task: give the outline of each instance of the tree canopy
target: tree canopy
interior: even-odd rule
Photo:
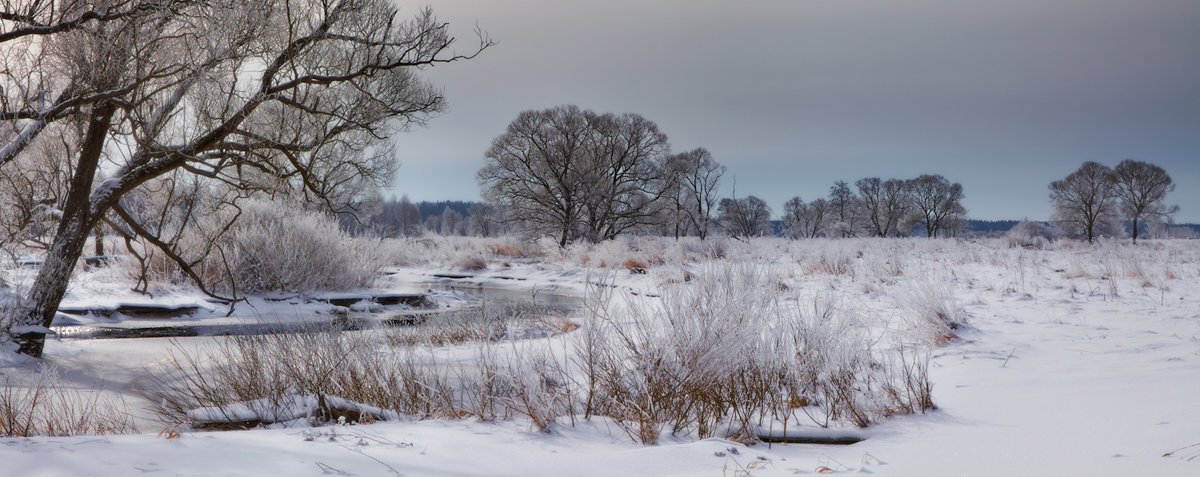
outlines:
[[[62,161],[66,191],[55,206],[62,211],[50,250],[28,295],[26,315],[17,319],[19,330],[38,330],[48,326],[90,230],[104,220],[120,230],[168,248],[124,201],[144,188],[162,189],[161,182],[176,183],[202,179],[201,189],[231,191],[234,198],[252,193],[292,195],[341,212],[396,174],[396,162],[385,142],[393,133],[424,122],[446,106],[440,91],[417,75],[419,68],[471,57],[491,43],[481,36],[480,46],[464,56],[448,53],[453,39],[427,8],[405,20],[387,0],[259,0],[244,2],[180,0],[114,0],[94,2],[24,0],[0,5],[0,169],[7,170],[17,158],[36,154],[36,144],[60,142],[72,153],[46,156],[45,161]],[[23,337],[22,351],[39,354],[41,344],[33,335]]]

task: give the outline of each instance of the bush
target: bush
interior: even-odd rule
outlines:
[[[455,268],[464,271],[468,271],[475,272],[485,270],[488,268],[487,260],[480,256],[468,256],[460,259],[454,264]]]
[[[1041,249],[1061,236],[1061,232],[1057,229],[1038,222],[1023,220],[1006,232],[1005,237],[1010,248],[1017,247]]]
[[[905,311],[903,315],[910,327],[918,333],[918,340],[930,340],[936,344],[946,343],[956,338],[959,330],[967,324],[967,317],[955,293],[946,280],[929,279],[913,281],[906,291],[898,295],[897,299],[901,309]]]
[[[575,337],[571,352],[586,417],[595,414],[610,416],[633,438],[644,443],[655,443],[663,432],[694,432],[699,439],[716,435],[752,441],[765,420],[787,423],[801,413],[823,427],[840,421],[863,427],[879,416],[926,408],[914,390],[928,380],[924,368],[911,366],[912,360],[890,360],[873,348],[866,324],[855,315],[839,309],[835,301],[823,296],[814,297],[811,311],[785,303],[772,285],[780,281],[774,274],[747,265],[705,268],[691,282],[666,288],[660,301],[629,300],[612,304],[609,288],[597,287],[589,300],[591,317]],[[903,377],[889,382],[886,378],[894,374]]]
[[[207,277],[213,282],[225,284],[241,293],[257,293],[273,291],[306,292],[317,290],[339,290],[370,286],[374,281],[384,261],[364,239],[353,239],[340,231],[336,221],[320,213],[302,210],[276,202],[252,201],[242,206],[242,214],[224,241],[225,263],[214,264],[208,268],[223,273]]]

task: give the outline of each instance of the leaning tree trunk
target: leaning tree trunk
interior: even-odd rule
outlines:
[[[95,106],[91,114],[86,135],[80,149],[80,156],[70,186],[60,222],[54,240],[40,269],[26,301],[28,308],[13,331],[21,353],[40,358],[44,349],[46,333],[65,293],[73,271],[81,255],[87,238],[97,221],[97,214],[93,214],[90,204],[91,188],[115,107],[107,102]]]

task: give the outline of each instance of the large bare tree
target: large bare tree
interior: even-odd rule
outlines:
[[[892,225],[889,221],[884,210],[882,194],[882,182],[878,177],[862,178],[855,182],[858,193],[862,213],[866,219],[866,226],[868,233],[877,237],[886,237],[890,231]]]
[[[1156,220],[1169,216],[1178,210],[1178,206],[1167,206],[1164,197],[1175,188],[1170,176],[1159,166],[1145,162],[1125,159],[1114,168],[1111,175],[1115,193],[1120,205],[1120,210],[1124,218],[1132,222],[1132,239],[1135,244],[1138,238],[1140,221],[1144,219]]]
[[[859,199],[868,232],[876,237],[886,237],[908,234],[908,219],[911,214],[912,202],[910,191],[910,182],[893,178],[882,182],[879,178],[871,177],[858,180],[855,184],[858,190]]]
[[[886,218],[885,235],[896,236],[910,236],[915,214],[913,205],[911,185],[909,181],[898,179],[890,179],[882,182],[881,199],[883,213]]]
[[[963,189],[960,183],[952,183],[942,175],[931,175],[925,174],[908,181],[908,188],[911,195],[914,212],[918,217],[918,223],[923,226],[928,238],[955,232],[963,226],[966,211],[961,202],[963,198]]]
[[[610,239],[627,230],[657,223],[668,187],[664,170],[669,147],[666,137],[654,123],[636,114],[601,114],[568,105],[539,111],[523,111],[492,144],[485,154],[485,164],[476,174],[486,198],[505,208],[509,220],[520,223],[531,232],[555,237],[561,246],[580,239],[594,241]]]
[[[428,9],[405,21],[388,0],[255,0],[244,2],[185,0],[129,0],[89,1],[17,0],[0,5],[0,116],[7,126],[0,133],[0,168],[4,168],[38,142],[55,140],[56,124],[69,119],[80,124],[73,154],[61,157],[72,171],[52,244],[13,328],[24,353],[40,356],[45,334],[90,231],[104,219],[139,234],[148,230],[135,224],[137,216],[124,208],[121,200],[142,187],[178,173],[200,177],[214,185],[299,196],[337,210],[391,178],[397,165],[384,142],[392,133],[424,121],[445,107],[441,93],[416,75],[419,68],[470,57],[491,43],[485,39],[467,55],[448,53],[453,40]]]
[[[664,204],[662,200],[669,189],[665,183],[670,180],[664,170],[670,147],[666,135],[660,131],[655,123],[637,114],[598,114],[587,111],[588,122],[591,126],[589,137],[589,185],[585,190],[583,205],[585,221],[584,238],[593,242],[611,239],[628,230],[658,223]]]
[[[1052,182],[1049,186],[1051,202],[1054,208],[1052,220],[1070,236],[1077,238],[1086,238],[1090,243],[1100,236],[1120,234],[1120,226],[1117,211],[1116,193],[1112,179],[1112,169],[1096,162],[1089,161],[1063,179]]]

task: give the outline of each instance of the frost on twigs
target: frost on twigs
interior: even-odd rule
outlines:
[[[914,280],[897,298],[899,307],[902,311],[902,317],[909,328],[915,335],[917,340],[932,342],[934,344],[944,344],[957,338],[959,331],[967,325],[967,315],[956,295],[948,278],[941,278]]]
[[[1009,247],[1013,248],[1018,247],[1032,249],[1042,249],[1055,240],[1061,237],[1061,231],[1051,226],[1038,222],[1023,220],[1004,234]]]
[[[368,239],[353,238],[341,231],[333,218],[291,202],[277,200],[249,199],[238,202],[240,210],[235,217],[233,210],[213,211],[178,226],[177,254],[190,262],[199,279],[211,289],[230,294],[285,292],[333,291],[371,286],[385,260]],[[185,281],[178,264],[166,259],[162,253],[147,245],[133,249],[142,255],[134,257],[143,263],[142,275],[150,280]]]
[[[622,302],[608,298],[601,288],[590,303],[591,318],[575,336],[574,353],[586,414],[612,416],[633,439],[646,443],[656,442],[664,432],[693,434],[700,439],[716,435],[752,441],[765,426],[804,420],[823,427],[847,424],[864,427],[879,417],[931,408],[933,400],[927,395],[914,397],[906,388],[920,389],[927,381],[924,366],[909,354],[900,360],[889,359],[891,351],[875,348],[870,324],[864,317],[840,307],[836,297],[818,296],[799,301],[786,300],[772,284],[780,282],[772,272],[751,266],[713,266],[700,271],[692,282],[664,288],[661,300],[630,299]],[[901,376],[894,386],[887,384],[893,375]],[[927,403],[911,401],[928,398]]]

